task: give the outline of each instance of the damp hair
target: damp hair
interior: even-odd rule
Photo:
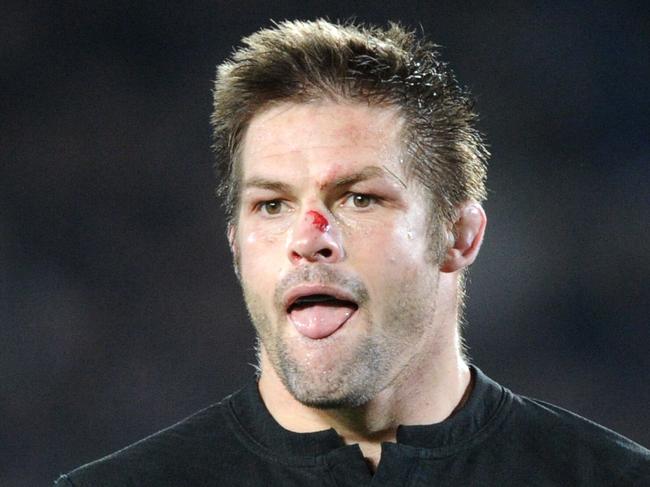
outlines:
[[[217,194],[222,198],[229,224],[236,220],[241,179],[239,159],[243,137],[252,117],[269,106],[284,102],[310,102],[324,100],[361,103],[396,108],[403,119],[404,161],[407,175],[419,181],[430,197],[432,221],[436,229],[455,220],[454,209],[468,199],[481,202],[486,198],[485,182],[488,153],[481,134],[476,127],[477,117],[469,91],[460,86],[448,65],[441,60],[438,46],[393,22],[384,28],[354,22],[334,23],[320,19],[313,21],[285,21],[260,30],[242,40],[242,45],[218,67],[214,90],[214,110],[211,116],[218,182]]]

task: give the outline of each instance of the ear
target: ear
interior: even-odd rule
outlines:
[[[236,261],[237,255],[236,234],[237,230],[236,225],[230,222],[227,227],[227,237],[230,249]]]
[[[485,212],[480,204],[474,201],[468,201],[457,208],[457,218],[453,225],[453,229],[449,233],[450,244],[446,251],[444,258],[440,266],[440,271],[450,273],[467,267],[473,263],[477,256],[484,236],[487,220]]]
[[[241,281],[241,276],[239,270],[239,255],[238,246],[236,240],[237,228],[235,224],[229,223],[227,229],[227,236],[230,249],[233,256],[233,266],[236,277]]]

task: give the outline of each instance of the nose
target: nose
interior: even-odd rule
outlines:
[[[294,226],[287,242],[288,257],[293,264],[298,264],[310,262],[327,263],[335,263],[343,259],[344,255],[339,231],[335,226],[331,225],[326,216],[319,211],[311,210],[300,216]]]

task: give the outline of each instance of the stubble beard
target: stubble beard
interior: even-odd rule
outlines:
[[[243,286],[247,307],[262,346],[282,383],[295,399],[307,406],[324,409],[354,408],[366,404],[400,377],[409,364],[409,350],[416,350],[435,309],[433,302],[435,287],[424,293],[417,278],[392,282],[389,302],[384,304],[379,323],[371,312],[368,293],[362,282],[326,267],[314,265],[297,269],[282,280],[276,289],[271,313],[265,309],[262,299],[247,286]],[[295,284],[314,283],[336,286],[351,292],[359,306],[356,318],[364,320],[365,333],[353,343],[341,341],[335,344],[324,342],[335,337],[329,337],[321,342],[323,347],[331,347],[336,350],[336,357],[324,367],[308,358],[297,358],[293,352],[300,344],[288,338],[284,333],[287,323],[285,310],[280,298],[285,290]]]

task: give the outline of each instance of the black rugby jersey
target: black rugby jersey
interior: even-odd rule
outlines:
[[[272,417],[262,402],[256,382],[252,382],[238,392],[174,425],[109,456],[81,467],[59,478],[55,487],[201,487],[205,486],[270,487],[456,486],[650,486],[650,451],[616,433],[556,406],[514,394],[490,379],[477,368],[472,367],[475,385],[467,402],[457,413],[438,424],[398,427],[396,443],[382,443],[381,460],[374,475],[369,469],[358,445],[345,445],[334,429],[310,433],[295,433],[282,428]]]

